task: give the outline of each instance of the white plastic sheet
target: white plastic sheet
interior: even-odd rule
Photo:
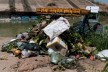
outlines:
[[[48,36],[49,36],[50,40],[58,36],[64,32],[65,31],[69,29],[70,28],[70,24],[69,24],[68,20],[62,17],[61,17],[57,20],[52,21],[48,26],[47,26],[43,29],[44,33]]]
[[[101,51],[96,55],[102,58],[107,57],[108,59],[108,50],[103,50]]]

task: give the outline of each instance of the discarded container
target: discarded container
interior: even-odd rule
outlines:
[[[70,24],[69,24],[68,20],[62,17],[61,17],[57,20],[55,20],[53,21],[43,29],[44,32],[50,39],[51,40],[56,37],[63,33],[65,31],[69,29],[70,28]]]
[[[67,50],[67,45],[58,37],[56,37],[52,42],[51,40],[48,44],[47,42],[47,47],[50,48],[51,48],[55,51],[58,52],[63,56],[65,56],[68,49]]]
[[[55,37],[57,38],[54,38],[54,40],[49,42],[48,44],[47,42],[47,47],[50,48],[66,48],[67,50],[67,46],[59,37]]]
[[[55,64],[59,64],[57,63],[59,62],[63,59],[62,58],[61,54],[57,53],[58,52],[53,52],[51,55],[51,63]]]

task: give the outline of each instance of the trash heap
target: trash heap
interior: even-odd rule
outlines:
[[[2,49],[2,51],[6,51],[7,52],[12,53],[20,58],[25,58],[33,56],[42,55],[49,55],[51,63],[55,64],[59,64],[62,65],[67,68],[71,68],[70,67],[75,65],[77,60],[77,59],[86,58],[90,58],[92,60],[94,59],[93,52],[95,49],[95,47],[91,47],[84,45],[84,42],[82,38],[78,33],[74,32],[72,27],[69,23],[67,19],[63,17],[61,17],[56,20],[54,20],[49,24],[48,25],[46,21],[43,22],[37,26],[38,25],[33,25],[33,27],[31,29],[27,30],[23,33],[18,34],[16,38],[11,40],[11,41],[5,44],[3,44]]]

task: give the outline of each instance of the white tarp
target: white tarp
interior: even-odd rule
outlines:
[[[44,33],[48,36],[49,36],[50,40],[58,36],[64,32],[65,31],[69,29],[70,28],[70,24],[69,24],[68,20],[62,17],[61,17],[57,20],[52,21],[48,26],[47,26],[43,29]]]

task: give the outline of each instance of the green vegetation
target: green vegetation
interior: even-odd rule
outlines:
[[[85,37],[87,38],[84,38],[86,45],[90,45],[95,46],[98,51],[99,51],[103,50],[108,49],[108,36],[105,34],[99,34],[101,35],[97,34],[90,34],[92,35]]]
[[[93,34],[88,35],[90,36],[84,37],[84,40],[85,44],[90,46],[91,45],[96,47],[96,51],[95,49],[94,54],[97,54],[97,52],[107,49],[108,49],[108,37],[107,33],[105,34],[99,34],[101,35],[97,34],[91,33]],[[108,58],[104,58],[106,59],[106,62],[105,67],[104,67],[102,72],[108,72]]]

